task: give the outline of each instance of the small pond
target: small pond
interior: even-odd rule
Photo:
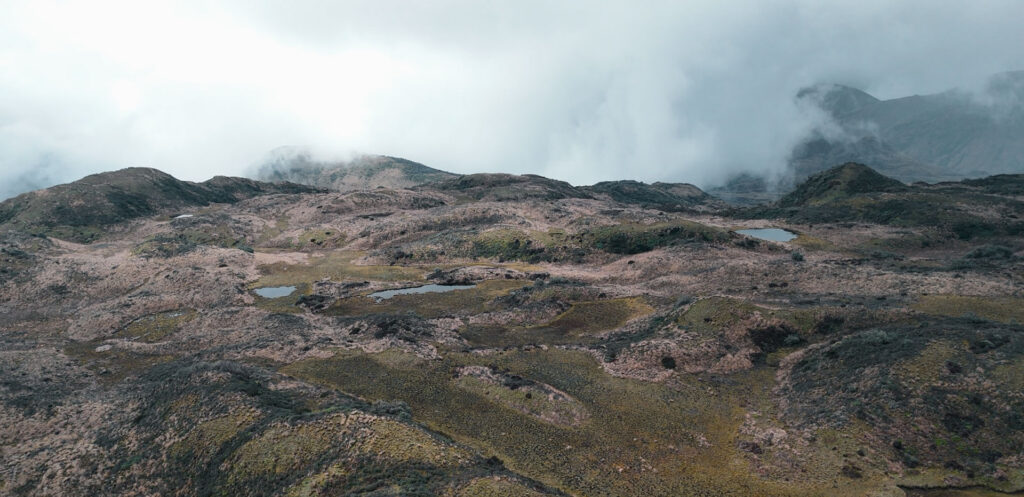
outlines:
[[[266,287],[254,289],[254,292],[258,295],[265,298],[276,298],[288,296],[295,292],[296,288],[295,286],[280,286],[278,287]]]
[[[761,229],[749,229],[737,230],[736,233],[768,241],[783,242],[788,242],[796,238],[797,235],[784,229],[776,228],[763,228]]]
[[[369,294],[369,297],[373,298],[378,301],[392,298],[397,295],[432,293],[438,293],[469,289],[476,285],[447,285],[429,284],[421,286],[389,290],[380,291]]]

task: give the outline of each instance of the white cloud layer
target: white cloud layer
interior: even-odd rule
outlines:
[[[316,1],[296,2],[31,1],[0,2],[0,199],[32,187],[72,180],[88,173],[131,166],[153,166],[185,179],[202,180],[216,174],[243,174],[268,151],[282,145],[308,146],[322,154],[342,156],[353,151],[401,156],[454,172],[496,171],[541,174],[584,185],[609,178],[713,183],[736,171],[780,171],[793,144],[813,125],[814,117],[797,109],[792,97],[800,87],[823,81],[854,85],[882,98],[973,86],[995,72],[1024,68],[1024,2],[1013,0],[946,1],[892,0],[622,1]]]

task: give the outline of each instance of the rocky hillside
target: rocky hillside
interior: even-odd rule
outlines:
[[[514,201],[531,199],[538,200],[553,200],[571,198],[591,198],[590,194],[580,188],[575,187],[564,181],[555,180],[536,175],[515,175],[503,173],[480,173],[456,177],[425,185],[421,189],[444,192],[463,199],[494,201]]]
[[[91,175],[74,182],[23,194],[0,203],[0,228],[46,233],[77,241],[89,241],[98,236],[103,227],[140,217],[158,214],[173,214],[214,203],[233,203],[260,195],[308,193],[321,191],[317,188],[288,183],[267,183],[248,179],[219,176],[202,183],[182,181],[155,169],[145,168],[129,168],[120,170]]]
[[[721,208],[724,204],[693,185],[684,183],[666,183],[658,182],[651,184],[635,181],[624,180],[601,182],[591,186],[580,187],[580,189],[599,198],[605,198],[625,204],[637,205],[647,208],[669,211],[677,211]]]
[[[862,164],[848,163],[811,176],[793,191],[769,206],[746,209],[743,215],[768,218],[779,218],[808,223],[857,221],[896,226],[936,227],[948,235],[962,239],[994,237],[1016,237],[1024,233],[1024,200],[1021,196],[1021,182],[1024,175],[1002,175],[960,182],[909,185],[885,176]]]
[[[816,205],[839,201],[860,194],[864,194],[908,191],[907,186],[896,180],[882,175],[866,165],[850,162],[812,176],[802,183],[793,191],[779,200],[778,205],[782,207],[800,207]]]
[[[906,185],[859,164],[846,164],[814,176],[777,204],[757,209],[718,209],[690,186],[617,182],[581,187],[537,176],[474,174],[408,188],[377,188],[343,192],[221,178],[193,185],[152,170],[121,170],[31,194],[6,208],[0,236],[0,496],[177,496],[326,497],[332,496],[985,497],[1024,492],[1024,302],[1023,175],[928,185]],[[783,228],[796,237],[780,243],[740,228]],[[95,243],[67,243],[68,238],[85,232],[97,235]],[[86,232],[45,224],[51,215]]]

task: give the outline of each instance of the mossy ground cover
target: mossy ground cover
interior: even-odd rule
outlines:
[[[620,327],[629,321],[652,313],[655,310],[640,297],[622,298],[574,302],[568,310],[556,317],[550,322],[531,326],[487,325],[470,325],[459,330],[459,334],[473,346],[499,347],[543,344],[548,345],[583,344],[599,341],[598,333],[615,329]],[[564,289],[553,288],[536,292],[542,299],[544,293],[565,293]]]
[[[728,241],[733,235],[727,230],[685,220],[676,220],[649,224],[635,223],[624,223],[580,229],[571,234],[559,228],[546,231],[528,231],[506,228],[491,230],[468,237],[459,251],[463,256],[504,260],[518,260],[530,262],[551,262],[564,261],[581,262],[589,255],[595,252],[625,255],[647,252],[657,248],[680,243],[714,243]]]
[[[459,387],[474,392],[513,409],[546,422],[564,426],[575,426],[585,421],[589,416],[582,404],[574,399],[552,389],[548,386],[529,380],[525,380],[516,375],[505,375],[496,377],[489,375],[460,374],[455,384]]]
[[[745,214],[757,218],[784,218],[794,222],[817,224],[845,222],[865,222],[893,226],[938,228],[958,239],[967,240],[999,236],[1019,236],[1024,228],[1024,223],[1007,217],[999,219],[985,218],[963,209],[962,205],[986,205],[1003,212],[1013,213],[1016,217],[1024,213],[1024,203],[1014,200],[974,194],[967,198],[947,194],[921,191],[913,191],[901,193],[868,193],[833,199],[825,203],[787,208],[773,207],[753,209]]]
[[[875,259],[892,258],[902,258],[909,254],[913,254],[923,248],[936,247],[951,243],[951,239],[946,235],[932,230],[927,231],[915,232],[908,231],[894,236],[875,237],[865,240],[851,248],[855,252]]]
[[[671,244],[690,242],[723,242],[729,240],[733,235],[727,230],[691,221],[678,220],[674,221],[649,224],[628,223],[594,228],[583,233],[582,238],[584,244],[615,254],[633,254],[645,252]]]
[[[918,301],[910,306],[915,310],[929,314],[942,316],[959,317],[966,315],[972,315],[991,320],[1007,323],[1013,322],[1024,323],[1024,298],[1004,296],[972,296],[950,295],[926,295],[920,297]]]
[[[909,497],[1005,497],[1012,494],[981,488],[949,489],[947,488],[935,489],[919,489],[905,488],[906,496]]]
[[[106,230],[100,226],[73,226],[60,225],[56,226],[34,226],[26,227],[25,231],[32,234],[81,243],[91,243],[100,239],[106,234]]]
[[[280,216],[274,220],[274,224],[264,228],[255,239],[254,245],[257,247],[261,247],[283,234],[289,227],[289,220],[288,216]]]
[[[133,247],[132,254],[140,257],[153,258],[165,258],[177,256],[187,253],[201,246],[212,246],[224,248],[233,248],[252,253],[253,249],[249,240],[226,223],[199,223],[172,233],[162,233],[151,236],[142,242]]]
[[[172,361],[175,357],[169,354],[163,354],[141,353],[116,347],[103,351],[96,351],[98,347],[104,345],[104,341],[95,340],[79,342],[69,342],[63,349],[64,353],[77,360],[92,371],[98,373],[100,381],[107,384],[119,382],[129,376],[140,373],[155,365]]]
[[[300,249],[311,249],[315,250],[327,248],[336,248],[344,245],[346,241],[345,233],[335,228],[328,227],[309,230],[300,235],[296,241],[296,247]]]
[[[272,424],[233,452],[227,462],[231,470],[220,490],[226,492],[240,491],[265,482],[291,482],[286,495],[293,496],[350,495],[370,494],[431,496],[439,494],[465,481],[489,473],[476,454],[408,423],[357,412],[331,414],[306,421]]]
[[[773,309],[759,306],[741,299],[715,296],[698,300],[676,318],[676,323],[684,329],[708,336],[717,335],[723,328],[735,325],[758,314],[766,318],[778,318],[792,325],[794,329],[805,335],[810,333],[818,320],[820,312],[814,309]]]
[[[491,477],[474,479],[450,495],[454,497],[542,497],[546,494],[528,487],[521,483],[507,478]]]
[[[495,259],[500,261],[515,260],[534,262],[565,260],[574,256],[581,257],[585,254],[563,230],[549,231],[526,231],[508,228],[501,228],[484,231],[469,238],[465,248],[458,252],[465,257]]]
[[[804,233],[800,233],[791,243],[800,247],[805,250],[812,251],[835,251],[839,248],[834,244],[824,239]]]
[[[640,298],[636,297],[623,298],[574,303],[570,309],[559,316],[546,326],[575,337],[618,328],[632,319],[652,313],[654,309]]]
[[[449,495],[480,477],[522,482],[498,464],[491,464],[473,450],[424,429],[408,420],[407,408],[397,403],[366,403],[341,394],[321,390],[274,388],[272,372],[227,361],[199,362],[185,359],[157,366],[143,373],[131,391],[148,401],[131,414],[134,426],[127,432],[114,428],[100,435],[98,442],[118,461],[116,477],[105,483],[119,494],[155,481],[154,492],[190,495],[315,496],[342,495],[393,495],[426,496]]]
[[[289,475],[311,464],[318,459],[334,445],[343,441],[349,434],[348,427],[335,418],[348,419],[344,414],[305,423],[300,423],[293,425],[284,423],[271,426],[237,449],[230,460],[231,473],[227,480],[229,485],[236,486],[242,481],[268,475]]]
[[[261,276],[257,281],[251,284],[250,288],[273,286],[295,285],[302,283],[310,283],[325,278],[337,281],[353,280],[360,281],[366,280],[379,281],[423,281],[428,271],[421,267],[364,265],[354,264],[354,260],[365,254],[355,251],[335,250],[320,256],[311,257],[308,263],[300,264],[277,263],[260,266]]]
[[[248,428],[256,421],[258,415],[257,411],[241,411],[222,416],[200,423],[181,440],[171,445],[168,452],[169,457],[176,458],[211,457],[219,448]]]
[[[459,264],[376,265],[357,264],[353,262],[367,254],[361,251],[339,249],[312,256],[306,263],[294,264],[282,262],[258,266],[261,273],[260,278],[249,285],[250,288],[274,286],[296,285],[302,283],[310,283],[325,278],[337,281],[349,281],[414,282],[425,281],[427,275],[436,269],[450,269],[463,266],[480,265],[490,265],[489,263],[469,261]],[[539,266],[521,263],[502,263],[501,267],[525,272],[541,270]]]
[[[1020,448],[1024,419],[1019,413],[1024,406],[1024,395],[1018,390],[990,386],[1018,362],[1024,353],[1021,329],[982,320],[938,318],[907,325],[890,325],[853,332],[801,358],[793,367],[790,380],[780,393],[787,401],[786,418],[796,425],[810,424],[844,429],[857,422],[869,423],[876,440],[883,440],[881,448],[909,468],[947,466],[963,474],[992,475],[998,460]],[[1002,489],[1015,483],[979,476],[972,483]]]
[[[509,468],[570,493],[592,495],[801,495],[801,490],[787,489],[751,476],[745,462],[736,459],[731,437],[743,419],[738,399],[765,396],[773,376],[759,372],[735,375],[730,387],[711,397],[694,377],[681,378],[677,388],[608,376],[589,354],[576,351],[535,349],[530,351],[519,350],[486,356],[467,353],[450,353],[440,360],[426,360],[394,351],[373,355],[345,352],[332,358],[300,361],[281,370],[293,376],[371,399],[402,400],[410,405],[414,418],[432,428],[501,458]],[[492,366],[555,387],[581,402],[593,417],[577,427],[558,426],[540,420],[475,391],[460,387],[452,372],[464,365]]]
[[[119,330],[114,336],[128,338],[148,343],[160,342],[181,328],[181,326],[196,318],[199,314],[193,309],[183,309],[147,315],[134,320]]]

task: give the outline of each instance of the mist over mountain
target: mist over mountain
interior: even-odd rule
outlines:
[[[343,192],[362,189],[387,188],[407,188],[423,184],[457,177],[457,175],[429,167],[419,163],[404,159],[377,155],[355,155],[349,159],[329,160],[316,159],[311,151],[297,147],[279,147],[269,153],[263,162],[254,168],[253,174],[260,180],[277,182],[284,181],[314,186]]]
[[[975,81],[997,72],[1024,67],[1023,3],[1013,0],[987,0],[982,4],[917,0],[822,3],[813,0],[645,2],[607,1],[598,6],[581,0],[501,4],[446,0],[415,5],[392,0],[320,2],[168,2],[13,0],[0,4],[0,199],[110,169],[151,166],[192,182],[218,175],[241,176],[275,147],[293,143],[324,152],[316,161],[358,153],[404,157],[459,175],[483,171],[541,175],[578,185],[620,180],[717,185],[743,172],[772,178],[783,175],[794,147],[830,119],[824,112],[804,113],[792,95],[815,82],[839,82],[885,101],[907,95],[932,95],[951,88],[985,89]],[[883,122],[882,144],[923,164],[948,167],[918,153],[919,146],[894,139]],[[951,165],[962,154],[965,171],[989,152],[963,149],[942,154]],[[825,156],[830,166],[855,157]]]
[[[794,149],[790,162],[794,176],[800,179],[843,162],[861,162],[871,165],[883,173],[905,181],[937,181],[986,176],[992,174],[1024,172],[1024,71],[996,74],[979,90],[954,89],[935,94],[880,100],[859,89],[841,85],[820,85],[800,90],[796,99],[825,111],[832,120],[817,129]]]

